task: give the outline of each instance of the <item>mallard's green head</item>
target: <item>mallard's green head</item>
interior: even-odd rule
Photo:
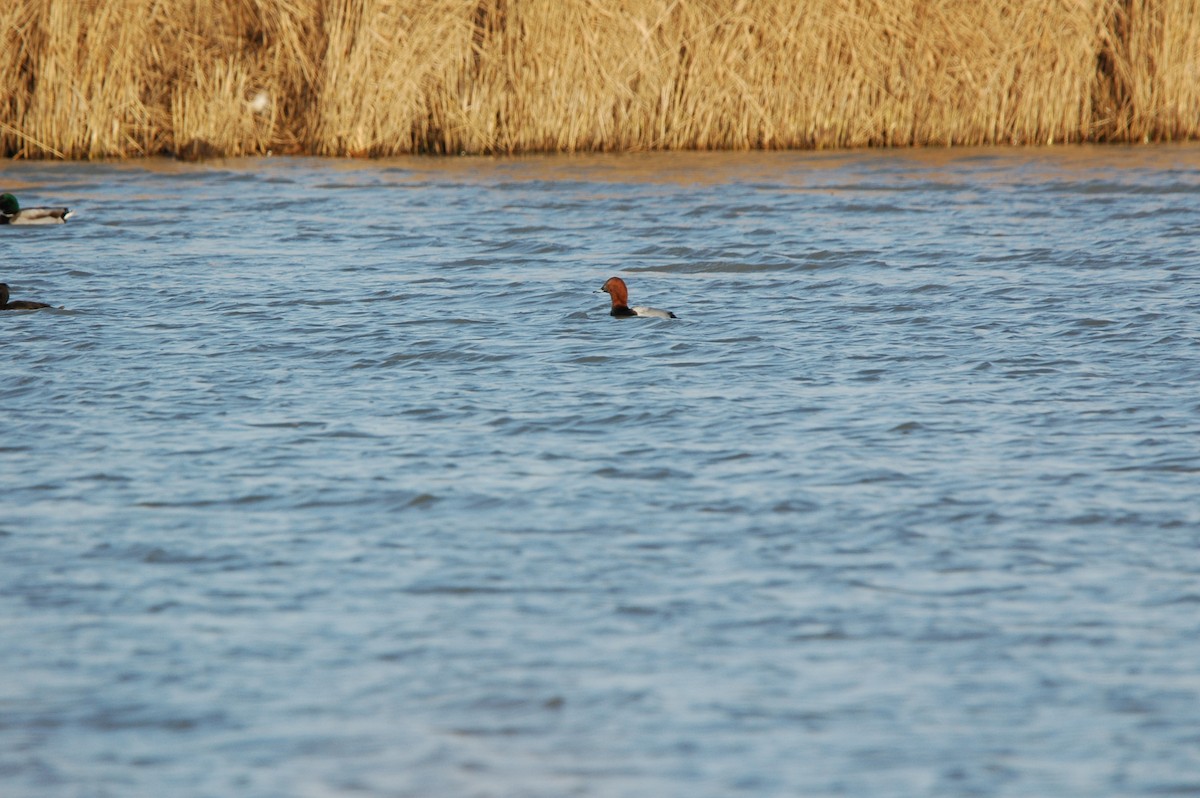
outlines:
[[[9,193],[0,194],[0,212],[9,215],[15,214],[19,212],[20,208],[17,198],[13,195]]]

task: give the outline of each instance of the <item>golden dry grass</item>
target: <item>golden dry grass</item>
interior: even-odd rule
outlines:
[[[172,0],[13,0],[0,6],[0,151],[10,157],[121,158],[173,151],[183,157],[277,152],[346,155],[669,149],[784,148],[1170,140],[1200,137],[1200,0],[666,0]]]
[[[1101,138],[1117,141],[1152,141],[1196,138],[1200,122],[1200,0],[1125,0],[1108,5],[1105,29],[1107,38],[1100,65],[1109,79],[1100,82],[1098,125]]]

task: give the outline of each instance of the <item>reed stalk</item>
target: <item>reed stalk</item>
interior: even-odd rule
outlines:
[[[0,6],[0,149],[7,157],[114,158],[170,153],[186,157],[276,152],[373,157],[418,152],[487,153],[1009,144],[1196,139],[1200,134],[1200,0],[627,0],[172,0],[13,0]]]

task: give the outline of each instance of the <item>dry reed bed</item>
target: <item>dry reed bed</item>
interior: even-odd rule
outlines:
[[[186,156],[303,152],[331,155],[384,155],[408,153],[820,147],[1168,140],[1200,137],[1200,0],[540,0],[11,0],[0,8],[0,151],[12,157],[126,157],[171,152]]]

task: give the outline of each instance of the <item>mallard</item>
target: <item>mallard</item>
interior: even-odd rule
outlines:
[[[40,207],[21,209],[17,198],[9,193],[0,194],[0,224],[24,225],[29,224],[63,224],[71,214],[70,209],[63,207]]]
[[[9,286],[5,283],[0,283],[0,310],[29,310],[43,308],[48,308],[53,306],[47,304],[33,301],[20,300],[9,302]]]

